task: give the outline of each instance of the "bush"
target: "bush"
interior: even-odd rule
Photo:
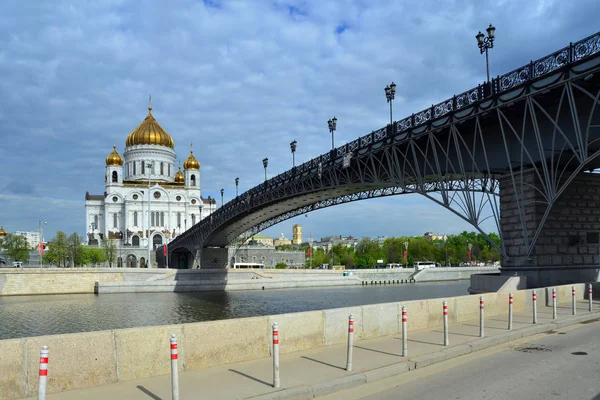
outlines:
[[[282,262],[278,263],[275,266],[276,269],[285,269],[287,268],[287,264],[286,264]]]

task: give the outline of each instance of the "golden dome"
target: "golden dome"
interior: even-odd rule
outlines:
[[[185,170],[199,170],[200,168],[200,164],[196,158],[194,157],[192,149],[190,147],[190,154],[186,161],[185,161],[183,165]]]
[[[172,138],[159,124],[154,118],[151,113],[152,108],[150,105],[148,108],[148,115],[142,123],[134,130],[130,133],[126,140],[126,147],[137,145],[145,144],[165,146],[174,149],[174,142]]]
[[[180,166],[179,169],[175,175],[174,178],[174,182],[177,183],[184,183],[185,180],[183,172],[182,173]]]
[[[4,228],[0,226],[0,237],[4,237],[7,236],[7,232],[3,229]]]
[[[113,146],[113,150],[106,158],[106,165],[109,166],[122,166],[124,161],[123,160],[123,159],[116,150],[116,146],[114,144]]]

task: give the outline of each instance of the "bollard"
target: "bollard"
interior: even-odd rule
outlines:
[[[512,330],[513,324],[513,295],[512,291],[510,292],[509,293],[509,299],[508,318],[508,330]]]
[[[39,376],[38,391],[38,395],[37,400],[45,400],[46,398],[47,376],[49,351],[48,346],[42,346],[40,353],[40,361]]]
[[[178,350],[177,339],[175,334],[171,334],[170,340],[171,358],[171,372],[172,394],[172,400],[179,400],[178,370]]]
[[[280,388],[279,365],[279,341],[278,336],[279,338],[278,325],[276,321],[272,325],[273,349],[273,388]]]
[[[533,324],[537,324],[537,293],[535,289],[533,289],[532,294],[532,304],[533,320]]]
[[[348,336],[348,340],[347,359],[346,370],[348,371],[352,371],[353,346],[354,323],[353,314],[349,314]]]
[[[483,296],[480,296],[480,330],[479,335],[480,337],[484,337],[484,303]]]
[[[402,307],[402,357],[407,357],[407,316],[406,307],[404,304]]]
[[[557,309],[556,302],[557,300],[556,289],[554,286],[552,289],[552,295],[553,313],[553,319],[557,319]]]
[[[593,296],[592,288],[592,284],[588,284],[588,294],[589,308],[589,312],[592,312],[592,294]]]
[[[576,315],[576,291],[575,286],[572,286],[572,315]]]
[[[444,346],[448,346],[449,344],[448,323],[448,309],[447,302],[445,299],[443,302],[443,312],[444,332]]]

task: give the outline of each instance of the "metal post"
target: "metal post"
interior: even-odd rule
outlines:
[[[592,284],[588,284],[588,294],[589,308],[589,312],[592,312],[592,297],[593,293],[592,288]]]
[[[448,309],[447,302],[445,299],[443,302],[443,313],[444,333],[444,346],[448,346],[449,344],[448,322]]]
[[[513,295],[512,291],[510,292],[509,293],[509,300],[508,319],[508,330],[512,330],[513,324]]]
[[[556,320],[557,318],[557,311],[556,300],[557,298],[556,293],[556,289],[554,286],[552,289],[552,295],[553,313],[553,319]]]
[[[273,350],[273,388],[280,388],[279,365],[279,338],[278,325],[276,321],[272,325]]]
[[[487,46],[485,50],[486,56],[486,62],[487,80],[488,85],[490,81],[489,72],[489,67],[488,54],[488,50]]]
[[[150,204],[151,198],[150,194],[151,176],[151,164],[147,164],[146,166],[148,169],[148,223],[148,229],[147,233],[148,247],[148,257],[146,261],[147,264],[147,268],[150,268],[151,264],[150,262],[151,252],[150,228]]]
[[[532,300],[533,318],[533,324],[537,324],[537,293],[535,289],[533,289],[532,294]]]
[[[391,126],[393,122],[392,115],[392,100],[389,101],[390,105],[390,124]]]
[[[406,307],[404,304],[402,307],[402,357],[407,357],[407,316]]]
[[[49,351],[48,346],[42,346],[40,353],[40,361],[39,376],[38,391],[38,395],[37,400],[45,400],[46,398],[47,379],[48,361]]]
[[[479,335],[480,337],[484,337],[484,301],[483,296],[480,296],[480,330]]]
[[[349,314],[348,336],[348,340],[347,359],[346,370],[348,371],[352,371],[353,346],[354,323],[353,314]]]
[[[575,286],[572,286],[572,315],[576,315],[576,291]]]
[[[177,339],[175,334],[171,334],[170,340],[171,358],[171,372],[172,394],[172,400],[179,400],[178,370],[178,350]]]

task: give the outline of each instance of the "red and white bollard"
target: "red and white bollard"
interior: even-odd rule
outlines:
[[[589,308],[589,312],[592,312],[592,297],[593,293],[592,288],[592,284],[588,284],[588,294]]]
[[[273,351],[273,388],[280,388],[279,365],[279,334],[277,321],[272,324]]]
[[[572,315],[576,315],[576,291],[575,286],[572,286]]]
[[[406,307],[404,304],[402,307],[402,357],[407,357],[407,314]]]
[[[49,351],[48,346],[42,346],[40,353],[40,365],[39,372],[38,395],[38,400],[45,400],[46,398],[47,379],[48,365],[48,361]]]
[[[510,292],[509,293],[509,299],[508,318],[508,330],[512,330],[513,324],[513,295],[512,291]]]
[[[448,309],[447,302],[445,299],[443,302],[443,313],[444,333],[444,346],[448,346],[449,344],[448,323]]]
[[[532,302],[533,320],[533,324],[537,324],[537,293],[535,289],[533,289],[532,294]]]
[[[483,296],[480,296],[480,330],[479,335],[480,337],[484,337],[484,301]]]
[[[170,339],[171,363],[171,372],[172,394],[172,400],[179,400],[178,372],[178,348],[177,339],[175,334],[171,334]]]
[[[348,336],[348,340],[347,359],[346,370],[348,371],[352,371],[353,346],[354,323],[353,314],[349,314]]]
[[[552,296],[553,314],[553,319],[557,319],[557,298],[556,289],[554,286],[552,289]]]

